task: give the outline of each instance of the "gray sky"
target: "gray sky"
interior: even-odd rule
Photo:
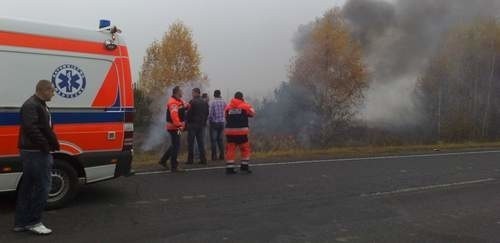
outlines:
[[[147,46],[156,39],[160,39],[167,30],[169,25],[176,20],[181,20],[191,28],[202,57],[202,70],[211,78],[211,88],[221,88],[225,94],[239,89],[251,96],[269,95],[281,81],[286,81],[288,66],[293,55],[292,38],[299,25],[308,23],[324,13],[327,9],[342,4],[346,0],[161,0],[138,0],[134,1],[112,0],[1,0],[0,16],[37,20],[87,28],[97,28],[98,20],[102,18],[109,19],[123,30],[131,54],[133,75],[136,81]]]

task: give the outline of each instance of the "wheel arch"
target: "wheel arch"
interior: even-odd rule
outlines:
[[[62,160],[70,164],[76,171],[79,178],[85,178],[86,176],[86,174],[84,168],[82,164],[76,157],[63,153],[54,153],[53,156],[53,158],[58,160]]]

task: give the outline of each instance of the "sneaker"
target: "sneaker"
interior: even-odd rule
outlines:
[[[14,232],[24,232],[28,230],[26,227],[22,226],[15,226],[13,229]]]
[[[46,227],[41,223],[31,226],[27,226],[26,229],[38,235],[48,235],[52,233],[52,230]]]

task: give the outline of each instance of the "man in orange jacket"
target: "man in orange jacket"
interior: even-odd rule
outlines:
[[[236,92],[234,97],[225,109],[226,125],[224,131],[227,143],[226,146],[226,174],[235,174],[235,150],[239,147],[241,151],[241,159],[240,172],[252,173],[249,167],[249,162],[251,154],[251,147],[248,139],[249,129],[249,122],[248,118],[256,115],[255,111],[252,106],[244,101],[242,92]]]
[[[158,163],[168,169],[166,162],[170,157],[171,165],[171,171],[174,172],[183,171],[178,165],[177,157],[180,149],[180,137],[181,133],[185,128],[185,115],[188,104],[182,100],[183,93],[179,86],[175,86],[172,92],[173,93],[166,105],[167,110],[166,119],[167,120],[166,129],[169,133],[171,138],[171,144]]]

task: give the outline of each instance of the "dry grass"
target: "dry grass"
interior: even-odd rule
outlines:
[[[487,149],[489,148],[496,149],[500,148],[500,142],[496,142],[494,143],[474,143],[452,144],[419,145],[393,146],[375,146],[353,147],[345,147],[325,149],[317,149],[309,150],[299,149],[284,151],[275,151],[256,153],[253,158],[260,159],[266,159],[283,157],[292,158],[304,158],[327,157],[342,157],[365,156],[371,156],[393,154],[426,153],[444,151],[459,151],[468,150]]]
[[[470,150],[500,149],[500,142],[482,143],[472,143],[450,144],[420,145],[394,146],[377,146],[355,147],[345,147],[325,149],[296,149],[262,152],[255,152],[252,157],[252,160],[262,162],[282,160],[320,159],[329,158],[363,157],[369,156],[396,155],[418,153],[446,152]],[[134,154],[134,159],[133,163],[136,168],[155,165],[159,159],[161,155],[160,153],[143,153],[139,152]],[[179,157],[181,162],[187,156],[182,153]]]

